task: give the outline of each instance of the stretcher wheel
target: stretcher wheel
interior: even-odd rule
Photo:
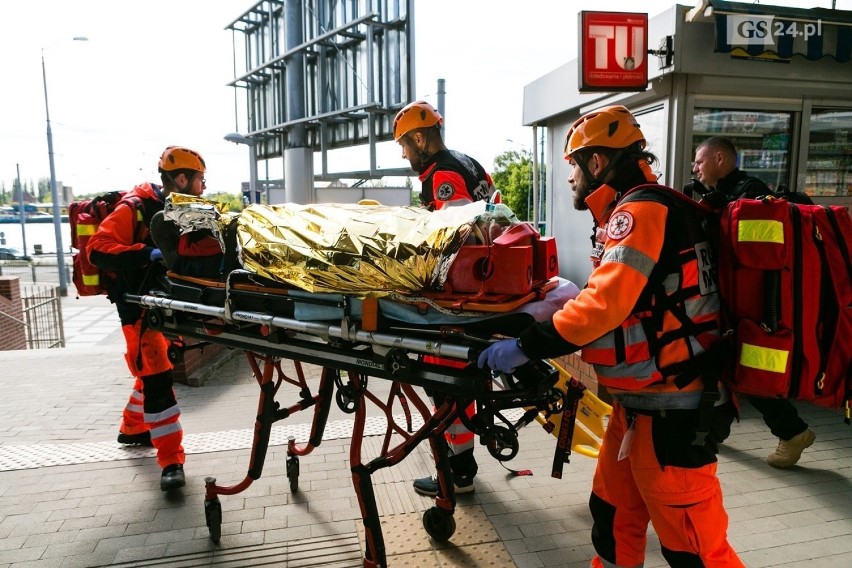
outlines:
[[[185,344],[172,342],[167,349],[167,357],[171,363],[176,364],[183,360],[185,349]]]
[[[519,450],[519,443],[517,439],[517,432],[501,426],[493,426],[484,436],[487,447],[490,454],[499,461],[509,461],[515,457]]]
[[[393,380],[407,380],[411,375],[413,366],[412,361],[404,350],[394,348],[389,351],[385,358],[385,367],[388,374]]]
[[[456,529],[456,523],[452,514],[444,510],[437,507],[432,507],[425,511],[423,517],[423,525],[429,536],[438,541],[447,541],[454,533]]]
[[[221,531],[222,513],[221,504],[218,498],[214,498],[212,499],[205,499],[204,507],[205,509],[205,517],[211,541],[215,543],[219,543],[221,536]]]
[[[348,414],[354,413],[357,407],[357,397],[351,388],[345,386],[338,389],[335,395],[336,402],[341,411]]]
[[[299,460],[298,456],[291,456],[287,458],[286,467],[286,475],[289,481],[291,493],[298,493],[298,480],[300,471],[299,466]]]
[[[155,330],[162,330],[164,326],[165,320],[165,316],[163,312],[159,309],[154,308],[148,310],[146,317],[148,328]]]

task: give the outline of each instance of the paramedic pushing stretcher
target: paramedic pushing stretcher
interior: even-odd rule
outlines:
[[[573,167],[569,180],[574,190],[574,208],[591,211],[595,220],[593,266],[586,288],[553,315],[551,322],[534,324],[516,338],[497,341],[480,355],[478,366],[509,373],[532,358],[556,357],[582,349],[582,359],[594,365],[599,382],[609,390],[615,402],[599,455],[589,504],[593,519],[592,540],[597,554],[590,564],[595,567],[636,567],[644,564],[648,522],[653,522],[665,560],[674,567],[743,567],[726,536],[728,522],[716,469],[714,428],[707,428],[718,393],[718,380],[699,375],[713,366],[711,347],[720,339],[720,300],[715,286],[703,287],[697,257],[707,240],[691,210],[674,198],[648,189],[628,190],[657,181],[650,167],[657,158],[645,150],[645,138],[632,114],[624,106],[611,106],[583,116],[569,128],[564,155]],[[731,427],[728,414],[720,428]],[[699,431],[711,431],[705,439]]]
[[[165,491],[185,486],[184,470],[185,454],[182,445],[182,429],[179,421],[180,413],[173,387],[172,364],[167,355],[170,342],[163,334],[144,325],[144,314],[141,306],[124,301],[124,293],[138,294],[156,272],[164,272],[162,253],[152,240],[149,231],[150,221],[154,214],[163,210],[165,197],[172,192],[201,196],[205,187],[205,162],[198,153],[186,148],[170,146],[163,152],[158,165],[163,187],[148,182],[137,186],[127,193],[113,212],[106,217],[90,240],[87,248],[91,260],[98,268],[115,272],[116,276],[110,286],[108,297],[116,305],[126,343],[126,362],[136,381],[120,423],[118,441],[125,444],[151,445],[156,449],[158,465],[162,468],[160,487]]]
[[[403,158],[408,160],[413,170],[419,173],[421,184],[421,204],[430,211],[439,210],[452,205],[462,205],[477,201],[489,199],[496,193],[491,177],[476,160],[460,152],[448,150],[443,142],[441,130],[443,118],[437,110],[425,101],[416,101],[402,108],[394,119],[394,138],[402,148]],[[479,467],[474,456],[475,435],[465,427],[458,418],[444,431],[449,448],[449,461],[456,494],[475,491],[473,481]],[[438,491],[438,482],[435,475],[414,480],[413,487],[419,494],[434,496]],[[449,366],[465,366],[454,361],[426,355],[423,362]],[[469,416],[476,412],[472,403],[466,410]]]

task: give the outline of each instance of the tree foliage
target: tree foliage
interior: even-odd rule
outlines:
[[[233,212],[240,212],[244,207],[241,196],[236,194],[225,192],[217,192],[203,195],[204,198],[213,201],[220,203],[225,203],[228,207],[228,211]]]
[[[421,206],[421,190],[414,190],[413,183],[411,177],[406,177],[404,187],[410,190],[410,206],[418,207]]]
[[[39,178],[37,185],[37,191],[36,200],[40,203],[48,203],[52,201],[52,196],[51,183],[50,178]]]
[[[496,167],[491,175],[496,188],[501,192],[503,202],[522,220],[529,220],[531,214],[532,170],[532,159],[529,151],[525,150],[518,151],[514,150],[509,150],[496,157],[494,161]]]

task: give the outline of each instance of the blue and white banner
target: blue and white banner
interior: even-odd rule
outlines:
[[[817,20],[800,20],[777,17],[769,14],[716,13],[716,43],[715,52],[732,53],[732,56],[787,60],[796,55],[800,55],[810,60],[816,60],[829,55],[839,62],[848,62],[852,56],[852,25],[845,25]]]

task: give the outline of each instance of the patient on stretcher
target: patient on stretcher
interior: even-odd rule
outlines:
[[[252,205],[238,214],[221,213],[217,204],[196,198],[168,196],[161,221],[152,220],[152,233],[169,267],[176,275],[225,279],[234,268],[242,268],[253,277],[311,293],[347,294],[356,297],[389,297],[442,302],[457,310],[464,303],[509,304],[539,298],[542,290],[552,288],[558,268],[554,239],[540,236],[531,225],[519,222],[512,212],[502,204],[473,203],[430,213],[420,208],[359,204],[310,204]]]
[[[223,251],[222,244],[210,228],[201,228],[182,232],[177,222],[166,218],[164,212],[158,212],[153,217],[150,226],[152,237],[162,252],[164,261],[169,270],[183,276],[223,280],[230,271],[238,267],[236,256],[236,218],[225,226],[224,234],[225,248],[227,252]]]

